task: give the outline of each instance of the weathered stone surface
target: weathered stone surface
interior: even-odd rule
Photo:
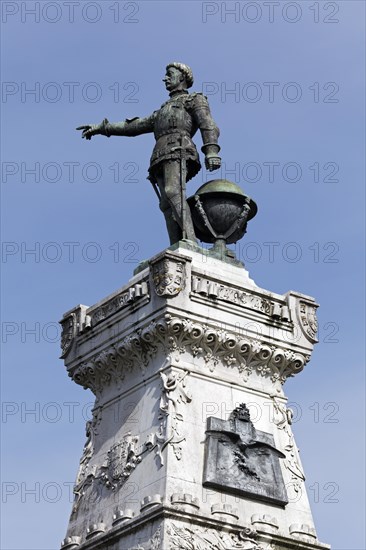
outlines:
[[[317,306],[312,298],[292,292],[282,296],[257,287],[244,268],[221,261],[194,250],[180,247],[159,254],[137,273],[125,287],[92,307],[80,306],[66,313],[63,320],[63,355],[69,375],[77,383],[93,391],[96,397],[92,419],[87,423],[85,444],[74,489],[75,498],[63,549],[154,550],[178,548],[190,550],[225,549],[268,550],[324,548],[317,539],[304,484],[304,475],[291,427],[291,412],[287,409],[283,386],[287,378],[300,372],[309,360],[315,339],[308,327],[315,328],[314,313]],[[234,492],[231,478],[225,471],[217,472],[222,458],[212,462],[210,474],[217,484],[208,486],[207,452],[213,432],[223,434],[220,449],[227,442],[237,460],[239,491]],[[251,417],[252,430],[241,429],[239,419],[228,429],[231,413],[243,403],[247,404]],[[252,477],[252,489],[244,488],[248,477]],[[184,272],[184,285],[177,279]],[[270,486],[273,481],[276,487],[272,494]]]
[[[243,403],[233,411],[227,421],[212,417],[207,418],[207,433],[204,476],[204,486],[217,488],[251,498],[282,505],[289,504],[281,472],[279,459],[286,456],[276,448],[273,435],[256,430],[250,419],[250,412]]]

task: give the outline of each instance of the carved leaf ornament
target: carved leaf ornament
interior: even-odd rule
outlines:
[[[302,370],[310,357],[281,347],[270,345],[264,342],[235,334],[194,321],[166,315],[163,319],[151,322],[148,326],[125,337],[118,343],[100,353],[86,363],[82,363],[69,373],[75,382],[86,388],[90,388],[97,396],[101,394],[103,387],[112,383],[120,386],[126,374],[137,366],[143,369],[147,367],[151,358],[155,356],[160,348],[170,358],[178,362],[182,354],[186,352],[196,357],[202,357],[209,370],[213,371],[219,362],[230,368],[236,368],[242,375],[245,382],[254,371],[261,376],[270,377],[273,382],[284,383],[287,378]]]

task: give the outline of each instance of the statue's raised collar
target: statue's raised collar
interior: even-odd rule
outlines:
[[[173,92],[169,93],[170,98],[174,98],[180,95],[184,95],[188,94],[188,91],[186,90],[177,90],[175,91],[171,91]]]

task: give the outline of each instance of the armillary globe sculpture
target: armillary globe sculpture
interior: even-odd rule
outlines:
[[[149,178],[158,196],[160,208],[164,214],[171,246],[183,239],[195,242],[197,237],[204,242],[215,243],[214,249],[222,254],[226,250],[226,243],[233,243],[242,237],[246,229],[247,221],[256,215],[257,208],[254,202],[242,192],[238,186],[226,180],[214,180],[199,189],[196,195],[187,202],[186,195],[186,183],[200,171],[201,165],[196,147],[192,140],[199,128],[203,142],[202,151],[205,156],[205,166],[210,172],[219,169],[221,165],[221,159],[218,155],[220,150],[218,139],[220,132],[211,115],[207,98],[201,93],[188,93],[188,89],[193,85],[193,74],[191,68],[182,63],[172,62],[167,65],[164,80],[170,98],[148,117],[127,119],[122,122],[111,123],[105,118],[100,124],[79,126],[76,130],[82,130],[82,137],[89,140],[95,135],[114,136],[135,136],[147,133],[154,133],[156,143],[150,161]]]

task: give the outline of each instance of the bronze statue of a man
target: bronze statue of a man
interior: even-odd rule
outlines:
[[[190,211],[186,201],[185,184],[199,172],[201,166],[198,153],[192,139],[198,128],[201,133],[203,142],[202,151],[205,156],[205,167],[210,171],[220,168],[221,160],[218,155],[220,148],[218,144],[219,130],[212,118],[207,99],[203,94],[197,93],[189,94],[187,90],[193,85],[193,71],[185,64],[174,62],[166,66],[166,74],[163,80],[170,97],[159,109],[146,118],[127,119],[123,122],[111,123],[105,118],[99,125],[80,126],[76,130],[83,130],[82,137],[88,139],[97,134],[103,135],[132,136],[153,132],[156,142],[150,161],[149,178],[158,193],[161,209],[164,214],[171,245],[183,238],[194,241],[196,239]]]

